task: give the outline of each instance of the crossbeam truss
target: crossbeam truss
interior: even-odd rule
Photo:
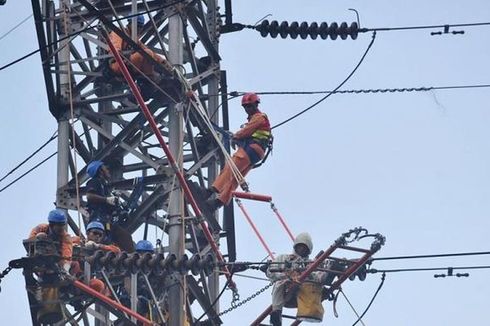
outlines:
[[[226,72],[221,70],[218,48],[220,17],[216,1],[127,0],[80,1],[62,0],[58,3],[51,0],[31,0],[36,26],[50,111],[58,122],[58,182],[56,206],[67,209],[71,217],[80,212],[86,222],[88,217],[84,200],[87,163],[94,160],[102,160],[111,168],[113,189],[125,198],[131,198],[135,204],[121,226],[131,234],[145,226],[145,238],[150,226],[155,226],[160,231],[163,248],[168,248],[169,205],[175,190],[180,186],[166,156],[161,150],[157,140],[141,112],[133,94],[122,77],[117,75],[108,67],[113,59],[101,30],[114,31],[130,44],[130,49],[122,53],[127,58],[135,51],[143,52],[135,35],[125,35],[123,28],[129,19],[143,14],[146,22],[139,40],[148,48],[168,59],[169,50],[169,22],[171,17],[179,16],[183,26],[182,40],[183,63],[175,66],[154,65],[160,79],[142,74],[126,60],[136,77],[147,104],[166,142],[171,143],[169,125],[173,106],[183,111],[182,154],[175,159],[182,161],[185,176],[204,186],[215,177],[222,159],[207,124],[187,105],[185,95],[168,69],[179,69],[207,111],[212,121],[226,129],[228,125]],[[210,245],[199,235],[203,233],[191,215],[186,201],[181,220],[186,221],[185,249],[193,254],[208,254]],[[217,273],[212,280],[201,275],[186,283],[202,310],[210,310],[209,304],[217,295]],[[214,239],[226,238],[228,260],[233,261],[236,256],[232,205],[225,207],[222,222],[212,229]],[[143,186],[143,192],[136,198],[130,196],[135,189],[136,178]],[[78,233],[78,226],[75,218],[70,218],[70,226]],[[210,314],[217,315],[211,308]],[[171,80],[170,84],[161,80]]]

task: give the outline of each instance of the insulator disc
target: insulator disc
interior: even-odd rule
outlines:
[[[289,29],[289,33],[292,39],[296,39],[298,37],[299,31],[299,26],[298,22],[294,21],[296,22],[292,22]]]
[[[328,30],[328,34],[332,40],[336,40],[338,36],[338,24],[335,22],[334,22],[329,26]]]
[[[358,26],[357,22],[352,22],[349,28],[349,33],[351,37],[353,40],[357,39],[359,30],[359,26]]]
[[[269,29],[269,21],[267,20],[263,20],[259,26],[255,28],[260,32],[260,33],[262,37],[266,37],[268,35]]]
[[[275,20],[271,22],[269,28],[270,34],[272,38],[276,38],[278,36],[279,30],[279,23]]]
[[[284,39],[288,37],[289,33],[289,25],[287,21],[282,21],[279,27],[279,33],[281,37],[282,38]]]
[[[299,27],[299,34],[301,38],[302,39],[306,39],[308,36],[308,30],[309,26],[307,22],[302,22]]]
[[[328,24],[326,22],[322,22],[319,27],[318,30],[320,36],[323,40],[327,39],[328,35]]]
[[[338,32],[342,40],[345,40],[348,36],[348,26],[346,22],[342,22],[339,28]]]
[[[315,40],[318,36],[319,31],[318,24],[315,22],[313,22],[308,29],[308,33],[311,39]]]

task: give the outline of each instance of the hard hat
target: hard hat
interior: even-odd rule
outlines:
[[[135,18],[137,18],[137,25],[141,26],[145,24],[145,19],[143,15],[139,15]],[[128,23],[131,23],[132,21],[132,17],[130,18],[128,18]]]
[[[309,252],[310,255],[313,249],[313,245],[311,237],[308,232],[304,232],[297,235],[294,241],[294,247],[299,244],[304,244],[308,248]]]
[[[249,104],[260,103],[260,99],[258,95],[255,93],[247,93],[243,95],[241,103],[243,107],[243,105],[245,105]]]
[[[98,229],[104,231],[105,231],[103,224],[97,221],[91,221],[87,226],[86,230],[89,231],[93,229]]]
[[[136,245],[136,251],[139,252],[148,252],[152,253],[154,252],[154,248],[152,243],[150,241],[146,240],[140,240]]]
[[[49,223],[60,224],[66,224],[67,220],[67,219],[66,215],[64,211],[60,209],[55,209],[51,211],[50,210],[48,217],[48,221]]]
[[[105,164],[101,161],[96,160],[89,163],[87,167],[87,174],[92,178],[96,176],[99,170],[99,169]]]

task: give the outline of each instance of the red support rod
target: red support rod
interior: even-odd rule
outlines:
[[[159,143],[166,155],[169,163],[176,174],[182,188],[183,188],[185,196],[191,205],[196,215],[201,222],[199,222],[207,239],[217,257],[219,262],[224,262],[224,259],[209,230],[203,218],[202,213],[197,204],[190,190],[182,173],[179,169],[177,164],[160,131],[154,119],[152,114],[146,105],[141,95],[137,86],[131,76],[126,65],[123,61],[119,52],[115,48],[104,29],[104,35],[113,55],[119,66],[139,105]],[[235,284],[231,279],[231,275],[227,267],[223,265],[223,269],[229,282],[230,288],[236,288]]]
[[[272,197],[271,196],[258,194],[241,192],[233,192],[233,196],[237,197],[237,198],[253,200],[258,201],[268,202],[272,201]]]
[[[285,229],[292,241],[294,242],[294,237],[291,231],[287,225],[285,221],[279,212],[274,203],[271,202],[271,207],[274,212]]]
[[[251,219],[248,213],[243,205],[240,200],[236,199],[236,202],[246,218],[248,222],[252,228],[270,257],[274,260],[274,256],[272,252],[263,238],[255,225]]]
[[[153,323],[149,320],[137,313],[115,301],[104,295],[96,291],[85,284],[75,279],[74,283],[75,287],[76,287],[90,295],[102,301],[136,319],[141,322],[145,325],[153,325]]]

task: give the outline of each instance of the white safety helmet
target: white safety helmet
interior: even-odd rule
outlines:
[[[313,247],[312,239],[309,233],[305,232],[304,232],[297,235],[294,241],[294,247],[299,244],[303,244],[306,245],[309,251],[308,255],[309,254],[311,254]]]

